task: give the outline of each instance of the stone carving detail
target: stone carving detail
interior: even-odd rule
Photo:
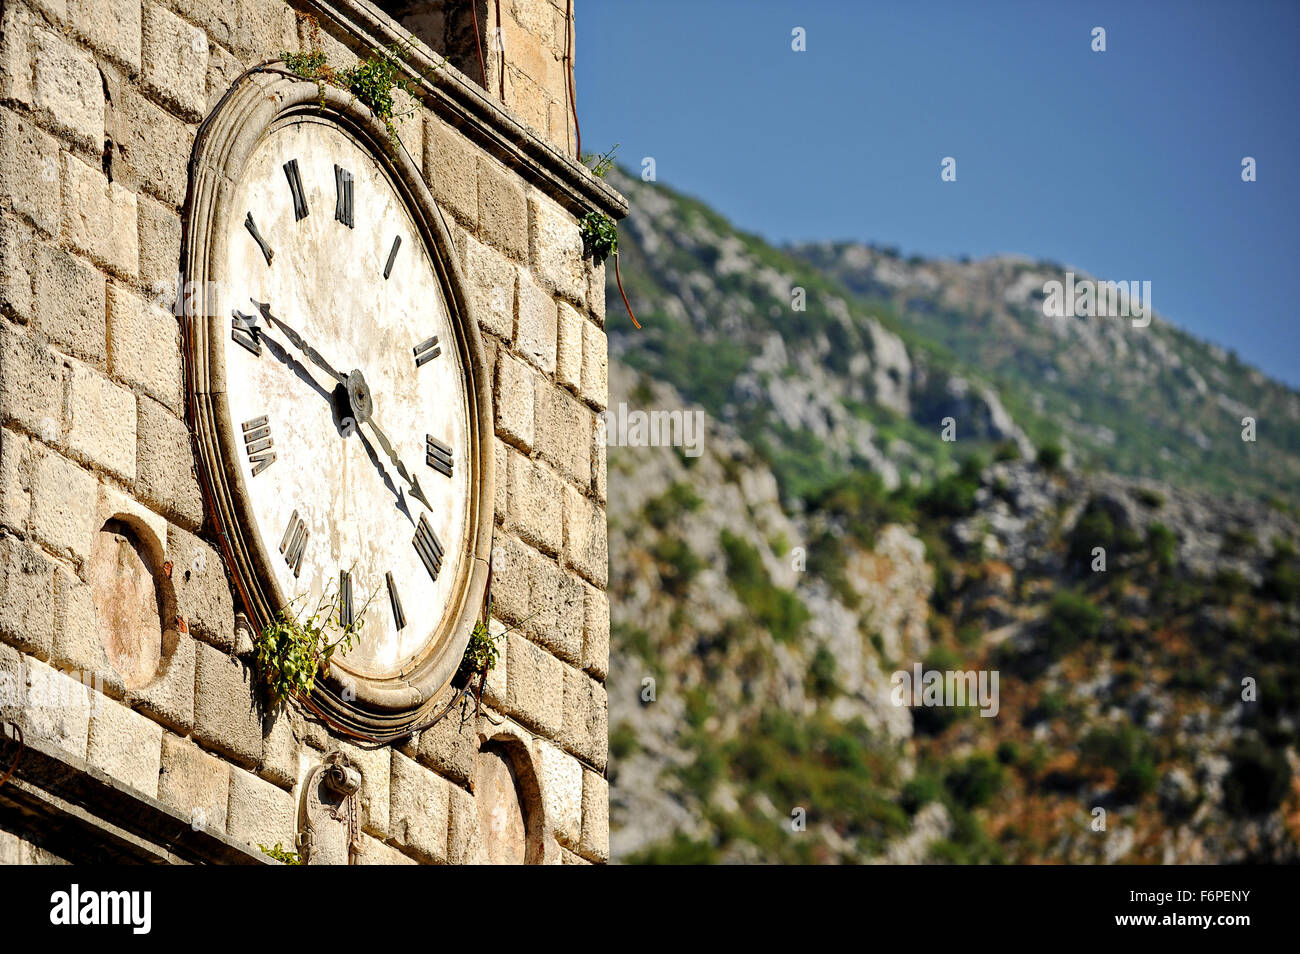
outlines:
[[[303,863],[310,865],[338,865],[355,864],[360,849],[359,798],[361,775],[357,768],[349,764],[341,752],[335,751],[326,756],[325,760],[307,773],[299,808],[299,828],[297,844]]]

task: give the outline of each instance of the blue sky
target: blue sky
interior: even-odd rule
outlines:
[[[602,151],[619,142],[618,161],[637,170],[642,156],[654,156],[660,181],[707,201],[740,227],[776,242],[848,238],[899,246],[904,253],[951,257],[1015,253],[1067,263],[1110,280],[1150,280],[1155,311],[1295,386],[1300,385],[1300,320],[1292,293],[1300,267],[1300,10],[1298,2],[920,2],[709,0],[578,0],[577,13],[577,96],[585,151]],[[940,160],[957,159],[957,182],[940,182]],[[1242,157],[1257,159],[1257,182],[1241,182]],[[1089,49],[1094,26],[1106,28],[1107,52]],[[791,51],[791,30],[806,28],[807,52]]]

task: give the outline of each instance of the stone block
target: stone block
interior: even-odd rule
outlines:
[[[134,280],[138,272],[137,196],[118,183],[109,181],[100,170],[69,154],[63,154],[63,209],[62,232],[65,239],[76,249],[104,268],[123,278]]]
[[[497,618],[489,618],[489,632],[494,639],[498,648],[497,662],[487,673],[483,694],[483,704],[500,709],[504,707],[507,685],[508,648],[506,640],[506,627]]]
[[[108,288],[108,310],[109,368],[110,374],[147,393],[175,415],[183,414],[182,389],[183,370],[179,326],[174,314],[147,303],[136,294],[114,284]],[[143,472],[148,454],[138,454]],[[150,417],[149,413],[141,412],[142,421]]]
[[[597,267],[590,259],[586,261],[587,284],[588,289],[587,298],[588,314],[597,327],[605,328],[606,322],[606,267],[603,263]]]
[[[458,784],[467,784],[473,773],[474,762],[478,747],[475,714],[475,700],[469,695],[436,724],[420,732],[418,760]],[[441,711],[452,694],[448,689],[434,711]]]
[[[145,190],[174,207],[184,204],[188,179],[188,165],[196,128],[175,117],[165,109],[155,104],[127,84],[122,84],[117,98],[110,105],[106,115],[107,130],[115,145],[114,178],[129,187]]]
[[[72,455],[86,464],[104,469],[129,481],[136,477],[136,447],[137,421],[135,396],[127,389],[110,381],[106,376],[77,361],[68,359],[69,383],[69,421],[66,443]]]
[[[370,834],[384,839],[390,832],[390,804],[392,752],[388,746],[372,746],[364,747],[341,741],[339,747],[348,759],[359,769],[362,779],[360,794],[360,818],[362,829]]]
[[[581,488],[589,487],[591,479],[590,440],[595,424],[595,417],[592,411],[580,404],[577,400],[541,377],[536,379],[534,444],[539,455],[558,470],[561,475]]]
[[[115,0],[67,0],[68,19],[73,24],[76,34],[98,52],[119,64],[132,74],[139,73],[141,65],[141,7],[138,3]]]
[[[66,671],[90,675],[90,679],[100,681],[101,691],[115,698],[123,698],[125,689],[121,677],[112,666],[99,635],[98,616],[91,587],[63,568],[58,568],[55,579],[55,634],[49,662]],[[193,682],[191,673],[189,692],[192,705]]]
[[[199,644],[191,635],[178,632],[169,621],[164,620],[162,656],[157,674],[146,686],[128,691],[127,702],[160,723],[178,732],[190,732],[194,724],[194,712],[197,658]]]
[[[590,582],[603,589],[608,584],[608,558],[606,517],[604,509],[594,501],[581,495],[572,488],[566,488],[564,507],[565,536],[564,553],[565,564],[573,568]]]
[[[610,628],[610,614],[608,596],[602,591],[584,583],[584,639],[582,667],[602,682],[606,679],[608,672]]]
[[[47,30],[37,29],[35,33],[35,54],[32,61],[33,77],[33,106],[44,123],[73,140],[79,145],[96,153],[102,150],[104,141],[104,101],[102,81],[92,55]]]
[[[588,288],[580,229],[576,219],[551,199],[535,191],[530,191],[528,198],[529,238],[529,259],[532,269],[543,286],[579,305],[584,303]]]
[[[578,312],[568,303],[561,301],[558,305],[558,330],[556,376],[557,382],[575,393],[580,390],[583,365],[583,327],[586,323]]]
[[[504,526],[508,513],[508,459],[510,452],[508,445],[504,444],[500,439],[494,438],[494,520],[497,526]]]
[[[0,420],[14,423],[43,440],[50,442],[58,440],[61,426],[63,397],[63,366],[58,356],[43,346],[34,336],[26,334],[5,323],[0,323]]]
[[[510,451],[508,462],[508,484],[509,512],[506,529],[516,533],[526,542],[549,554],[557,554],[562,544],[562,508],[555,507],[555,502],[562,499],[562,484],[558,477],[544,464],[532,460],[517,451]]]
[[[583,585],[579,579],[565,572],[551,560],[538,556],[531,567],[530,609],[528,618],[522,623],[522,628],[533,641],[546,647],[555,655],[576,665],[581,661],[583,634]]]
[[[466,233],[461,241],[463,268],[470,308],[481,329],[506,341],[512,340],[515,303],[515,266],[499,252],[484,245]]]
[[[306,773],[308,761],[317,758],[305,745],[306,730],[304,719],[293,706],[283,706],[264,715],[262,725],[262,756],[256,773],[283,788],[292,789]]]
[[[0,527],[15,531],[21,536],[26,535],[31,514],[30,468],[34,453],[31,441],[19,432],[6,428],[0,430]]]
[[[546,819],[558,842],[565,847],[576,848],[580,845],[582,819],[583,769],[581,763],[546,740],[536,740],[537,768],[542,791]]]
[[[609,862],[609,824],[608,820],[609,788],[607,780],[595,772],[584,769],[583,774],[582,809],[582,827],[580,849],[583,855],[595,861]]]
[[[461,788],[453,785],[450,789],[450,800],[448,846],[448,863],[456,865],[475,863],[480,836],[478,815],[474,797]]]
[[[230,790],[230,768],[226,763],[204,751],[194,744],[171,733],[165,733],[162,742],[161,773],[158,779],[158,800],[184,814],[193,825],[203,825],[220,832],[226,832]]]
[[[608,492],[607,487],[607,433],[605,427],[598,421],[593,434],[591,459],[592,475],[591,487],[596,500],[603,505],[607,503]]]
[[[478,164],[478,237],[486,244],[502,251],[515,260],[526,261],[529,249],[528,208],[522,182],[515,174],[505,169],[495,161],[480,156]]]
[[[32,527],[37,538],[54,553],[80,563],[88,558],[98,526],[96,522],[96,477],[55,452],[42,450],[35,455],[31,486],[32,496]]]
[[[59,248],[38,244],[34,248],[35,269],[34,278],[34,327],[58,348],[103,368],[106,360],[106,282],[103,274],[88,262]]]
[[[534,437],[534,424],[535,378],[539,383],[537,387],[550,386],[535,375],[525,363],[514,357],[503,353],[498,357],[494,401],[497,435],[508,442],[527,451],[531,450]]]
[[[32,321],[33,307],[34,238],[32,228],[14,216],[0,216],[0,315],[11,318],[22,325]]]
[[[608,405],[608,352],[607,339],[604,332],[585,320],[582,324],[583,338],[581,397],[598,411],[605,410]]]
[[[54,564],[26,541],[7,535],[0,535],[0,592],[5,595],[0,601],[0,639],[25,652],[48,659],[53,644],[54,624]]]
[[[202,118],[207,108],[206,84],[208,56],[208,40],[203,31],[191,25],[165,9],[145,0],[143,15],[143,53],[142,80],[147,90],[182,116],[196,121]]]
[[[384,865],[416,865],[418,862],[392,847],[364,833],[361,837],[361,849],[355,862],[359,865],[371,866]]]
[[[141,195],[137,197],[138,215],[138,232],[140,280],[153,304],[170,312],[174,305],[180,268],[181,242],[180,218],[175,211],[147,195]]]
[[[230,767],[227,834],[249,845],[271,848],[278,844],[285,850],[296,851],[296,800],[294,795],[240,768]]]
[[[61,184],[58,141],[8,109],[0,109],[0,200],[46,235],[58,234],[61,206]]]
[[[79,758],[88,758],[87,748],[91,718],[101,705],[115,705],[90,688],[80,679],[75,679],[29,657],[24,660],[26,686],[25,705],[18,719],[27,738],[41,739]]]
[[[559,739],[563,746],[599,770],[603,770],[606,763],[608,740],[607,695],[603,686],[581,671],[565,666],[564,673],[564,727]]]
[[[394,843],[425,862],[446,863],[448,859],[450,796],[450,783],[398,752],[392,752],[390,819]]]
[[[188,427],[183,420],[149,397],[139,398],[139,419],[136,461],[136,490],[139,496],[188,529],[197,529],[203,520],[202,494],[194,468],[194,459]]]
[[[554,374],[556,367],[557,333],[557,308],[549,293],[533,282],[525,269],[519,269],[516,299],[515,348],[520,354],[546,374]]]
[[[87,762],[114,778],[151,797],[157,797],[163,730],[158,724],[111,699],[98,697],[90,716],[87,755]]]
[[[477,226],[478,208],[477,153],[459,132],[430,116],[426,122],[424,141],[424,174],[434,197],[452,216],[473,231]]]
[[[563,725],[563,663],[519,633],[510,631],[506,636],[507,668],[507,689],[504,709],[532,729],[551,737],[557,736]]]
[[[187,623],[192,634],[225,653],[235,651],[234,610],[230,585],[220,553],[205,541],[173,525],[167,528],[167,546],[169,558],[173,562],[172,583],[177,603],[177,612]]]
[[[261,720],[257,704],[257,690],[252,673],[238,660],[204,643],[198,643],[197,648],[194,738],[204,746],[229,757],[241,765],[252,767],[260,761],[262,750]]]

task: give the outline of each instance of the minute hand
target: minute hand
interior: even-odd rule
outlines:
[[[423,493],[416,477],[410,473],[396,454],[392,446],[376,422],[373,415],[365,419],[377,440],[402,478],[407,481],[411,489],[411,495],[422,502],[426,508],[432,511],[433,508]]]
[[[338,383],[345,383],[345,377],[331,367],[328,362],[295,331],[280,319],[271,313],[268,303],[261,302],[251,299],[265,318],[276,325],[289,339],[291,343],[303,353],[315,364]]]

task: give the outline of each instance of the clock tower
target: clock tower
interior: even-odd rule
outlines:
[[[575,27],[569,0],[407,2],[240,0],[5,0],[0,56],[0,722],[0,854],[0,862],[191,861],[215,863],[601,863],[608,860],[606,463],[595,420],[608,402],[603,268],[584,257],[579,222],[590,211],[621,218],[626,202],[577,160],[572,69]]]

